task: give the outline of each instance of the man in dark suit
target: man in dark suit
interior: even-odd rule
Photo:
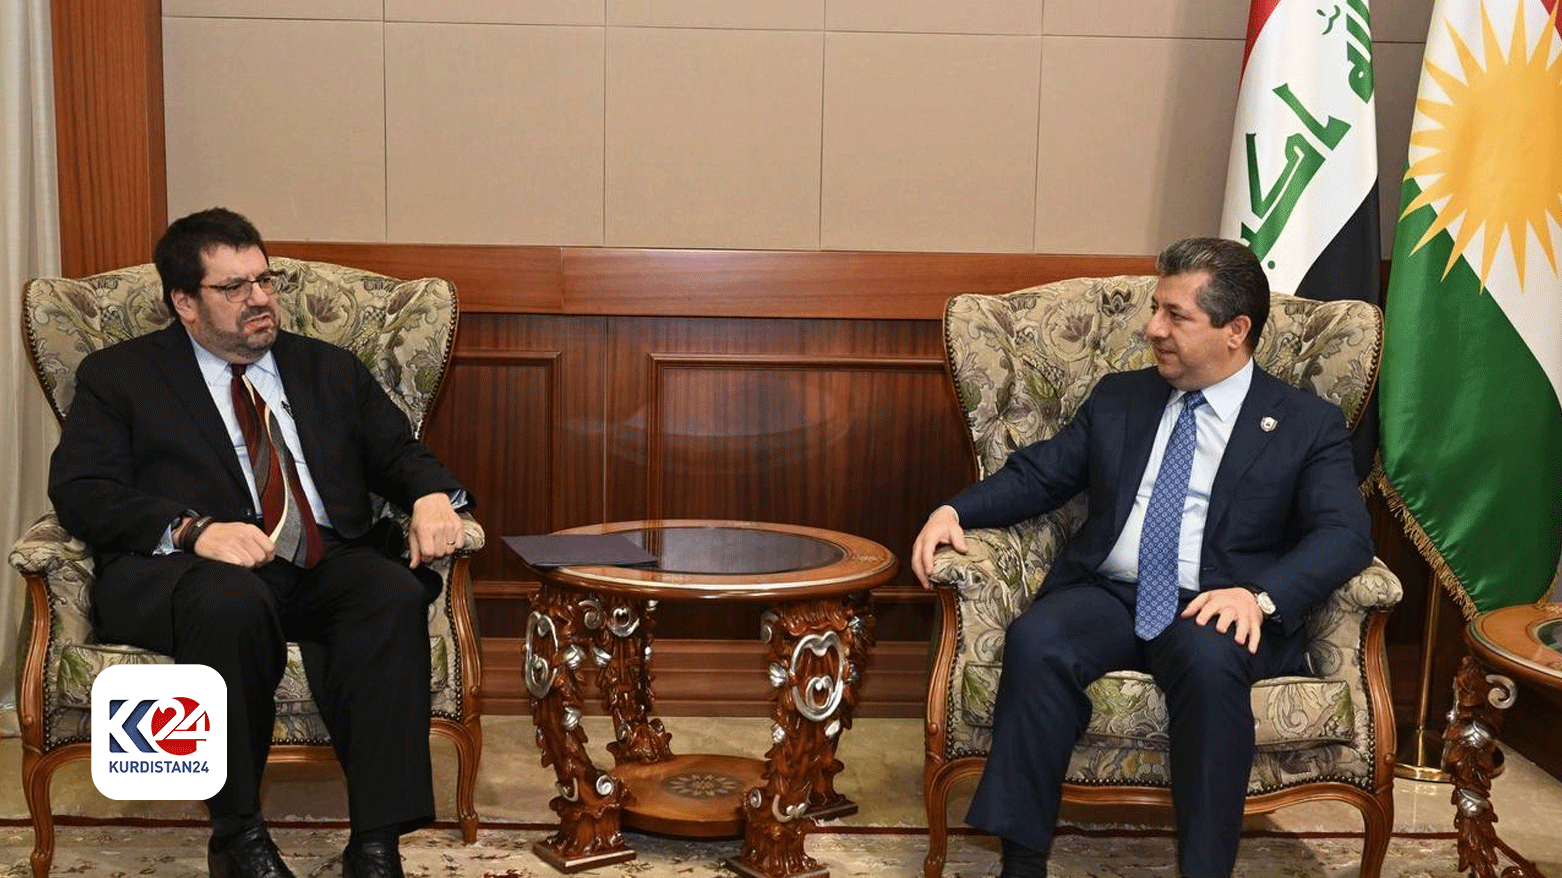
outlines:
[[[259,786],[272,736],[275,690],[284,671],[286,642],[299,641],[308,675],[348,782],[352,833],[342,861],[345,876],[401,876],[398,836],[431,820],[434,812],[429,744],[427,605],[437,592],[439,578],[421,565],[459,550],[465,538],[456,508],[469,503],[463,488],[427,447],[413,439],[407,419],[351,352],[281,330],[268,258],[258,231],[243,217],[219,207],[173,222],[154,251],[167,306],[176,319],[168,328],[91,353],[77,369],[77,392],[51,463],[50,496],[64,526],[91,546],[95,555],[94,624],[101,639],[137,645],[218,670],[228,686],[228,779],[207,805],[214,829],[207,856],[212,876],[291,877],[260,813]],[[404,537],[372,522],[371,492],[411,512],[410,533]]]
[[[1005,878],[1044,877],[1070,752],[1091,718],[1085,687],[1111,669],[1148,671],[1166,694],[1170,717],[1170,772],[1179,841],[1179,873],[1187,878],[1229,876],[1234,865],[1255,741],[1249,689],[1259,678],[1302,671],[1309,609],[1371,562],[1369,520],[1355,480],[1347,428],[1341,410],[1258,369],[1251,356],[1269,312],[1269,283],[1253,254],[1239,242],[1191,238],[1168,246],[1157,259],[1159,278],[1145,335],[1155,354],[1155,368],[1105,376],[1058,435],[1015,452],[1004,467],[935,510],[914,542],[911,566],[925,586],[939,547],[967,551],[962,527],[1001,527],[1057,508],[1082,491],[1088,498],[1088,517],[1049,570],[1033,603],[1007,628],[991,750],[966,822],[1001,837]]]

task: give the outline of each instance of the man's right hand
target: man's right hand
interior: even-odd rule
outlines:
[[[254,524],[247,522],[214,522],[200,533],[193,548],[197,556],[249,568],[255,568],[263,565],[273,560],[275,545],[267,534]]]
[[[911,558],[913,571],[925,589],[932,589],[930,578],[933,567],[935,554],[941,546],[948,545],[961,554],[966,554],[968,550],[964,534],[955,511],[947,505],[938,508],[931,514],[913,543]]]

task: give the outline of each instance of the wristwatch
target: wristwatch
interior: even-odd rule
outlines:
[[[1258,606],[1266,620],[1278,621],[1279,617],[1278,608],[1271,596],[1256,584],[1249,582],[1243,582],[1238,585],[1248,590],[1254,595]]]

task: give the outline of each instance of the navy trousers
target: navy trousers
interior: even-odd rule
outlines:
[[[1084,689],[1111,669],[1149,672],[1167,696],[1170,727],[1170,773],[1179,843],[1178,863],[1184,878],[1226,878],[1234,866],[1254,746],[1251,686],[1257,679],[1295,671],[1302,665],[1303,637],[1283,638],[1275,626],[1266,625],[1256,656],[1231,635],[1180,617],[1152,641],[1140,641],[1133,633],[1136,584],[1097,579],[1045,592],[1006,629],[1002,672],[995,704],[993,739],[984,772],[966,819],[970,825],[1044,853],[1050,851],[1071,751],[1090,721],[1092,708]]]

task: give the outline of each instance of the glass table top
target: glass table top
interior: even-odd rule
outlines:
[[[833,542],[807,535],[773,531],[722,527],[676,526],[672,527],[652,527],[615,531],[658,558],[655,563],[637,566],[666,573],[701,575],[758,575],[813,570],[843,561],[847,556],[845,549]]]
[[[552,536],[581,535],[612,536],[655,557],[654,563],[571,562],[532,568],[544,583],[645,599],[700,599],[811,600],[864,592],[892,579],[899,565],[892,553],[877,542],[856,535],[802,525],[718,519],[651,519],[578,526],[555,532]],[[526,556],[506,537],[512,549]]]

